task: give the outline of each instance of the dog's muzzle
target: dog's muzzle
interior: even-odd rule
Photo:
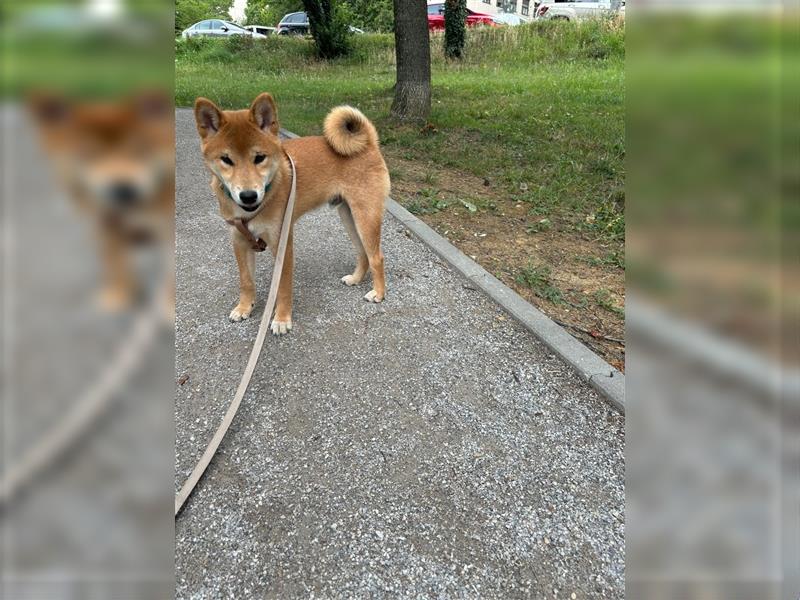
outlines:
[[[220,185],[227,197],[246,212],[253,212],[260,208],[267,193],[271,189],[272,181],[266,183],[261,194],[256,190],[245,190],[238,192],[237,197],[234,197],[227,185],[220,180]]]

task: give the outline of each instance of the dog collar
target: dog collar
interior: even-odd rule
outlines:
[[[262,238],[254,236],[247,226],[247,221],[240,219],[226,220],[227,224],[234,226],[246,240],[250,243],[251,249],[257,252],[262,252],[267,248],[267,244]]]

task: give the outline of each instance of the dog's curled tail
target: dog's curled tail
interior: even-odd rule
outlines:
[[[327,116],[324,122],[323,134],[327,142],[336,153],[345,156],[351,156],[359,154],[371,146],[374,147],[378,145],[378,135],[374,126],[362,112],[353,107],[345,105],[334,108]]]

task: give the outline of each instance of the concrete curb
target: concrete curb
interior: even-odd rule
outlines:
[[[760,355],[739,342],[724,338],[698,324],[684,319],[634,296],[627,296],[626,301],[626,326],[628,335],[639,335],[695,364],[702,366],[718,376],[745,386],[769,400],[784,401],[784,406],[790,406],[783,399],[800,398],[800,369],[789,369]]]
[[[440,257],[501,306],[521,324],[538,338],[551,350],[565,361],[585,380],[624,414],[625,410],[625,376],[605,361],[515,292],[496,278],[442,237],[431,228],[392,199],[387,199],[387,209],[392,215]]]
[[[389,198],[386,207],[390,214],[441,258],[502,307],[521,324],[568,364],[585,380],[621,412],[625,414],[625,376],[613,367],[507,286],[500,281],[395,201]],[[289,138],[300,137],[282,128],[281,133]]]

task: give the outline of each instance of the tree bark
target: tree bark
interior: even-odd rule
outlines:
[[[466,21],[467,13],[466,0],[445,0],[445,57],[451,59],[462,58],[466,35]]]
[[[427,7],[426,0],[393,0],[395,19],[395,39],[397,74],[394,100],[391,111],[392,117],[401,121],[424,122],[430,113],[431,103],[431,81],[430,46],[427,19]]]

